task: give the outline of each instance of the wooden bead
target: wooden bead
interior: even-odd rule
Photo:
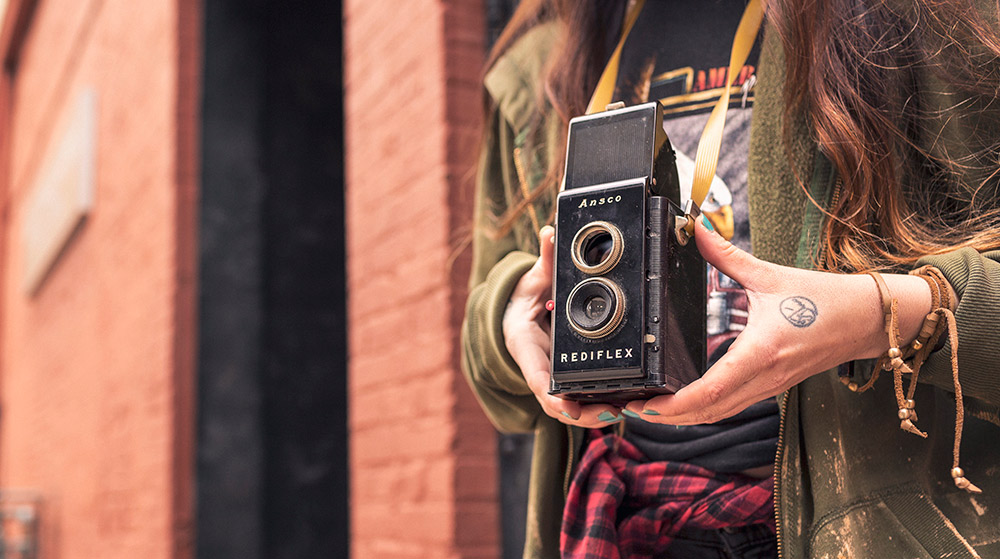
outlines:
[[[964,477],[958,477],[954,479],[956,486],[960,489],[964,489],[968,488],[971,484],[969,480]]]
[[[848,386],[851,382],[851,378],[848,376],[841,376],[843,377],[839,377],[840,382],[845,386]]]
[[[890,364],[893,369],[897,369],[901,368],[904,364],[903,360],[899,357],[894,357],[890,362]]]
[[[956,467],[951,470],[951,476],[957,480],[957,479],[965,477],[964,476],[964,471],[961,467]]]
[[[848,386],[847,384],[849,390],[853,392],[857,392],[859,388],[858,384],[854,382],[849,382]]]
[[[900,358],[901,356],[901,352],[899,348],[897,347],[892,347],[888,349],[887,355],[892,359]]]
[[[905,399],[904,405],[907,409],[912,410],[915,408],[915,401],[911,399],[907,399],[906,401]]]
[[[898,418],[901,420],[905,420],[910,419],[911,411],[911,410],[904,408],[900,408],[898,411]]]
[[[919,350],[923,347],[923,343],[918,340],[914,340],[911,345],[911,347],[915,350]]]

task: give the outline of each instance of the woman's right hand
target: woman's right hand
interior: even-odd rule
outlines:
[[[584,405],[548,394],[550,386],[550,315],[545,305],[552,297],[554,238],[555,231],[551,226],[544,226],[539,233],[540,256],[533,267],[520,279],[511,295],[503,317],[502,328],[506,347],[520,369],[530,389],[546,414],[564,423],[585,427],[602,427],[622,420],[621,409],[607,404],[594,404]]]

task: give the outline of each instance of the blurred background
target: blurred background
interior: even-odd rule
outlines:
[[[0,0],[0,408],[0,559],[516,558],[522,552],[524,487],[530,439],[495,435],[461,377],[457,347],[466,294],[472,179],[482,108],[480,73],[486,51],[517,3],[510,0]]]

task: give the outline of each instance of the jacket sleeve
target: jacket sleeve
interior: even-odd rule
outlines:
[[[513,189],[518,185],[513,159],[513,132],[508,122],[498,113],[491,118],[495,129],[488,134],[480,156],[476,188],[473,258],[469,294],[463,323],[461,347],[463,371],[473,391],[490,419],[499,430],[506,432],[527,432],[533,429],[541,409],[505,345],[502,332],[502,318],[510,295],[521,277],[535,262],[537,255],[518,249],[531,242],[519,241],[514,231],[498,238],[490,234],[497,216],[503,214],[511,202]]]
[[[963,248],[950,253],[922,258],[917,265],[930,264],[940,269],[959,296],[959,304],[955,313],[958,332],[958,357],[959,375],[963,396],[973,398],[990,407],[1000,406],[1000,368],[997,363],[1000,352],[1000,327],[997,322],[1000,317],[1000,251],[979,252],[970,248]],[[920,379],[946,390],[953,391],[950,341],[942,349],[931,354],[920,372]]]

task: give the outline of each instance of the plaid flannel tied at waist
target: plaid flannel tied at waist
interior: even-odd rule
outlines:
[[[570,487],[564,511],[561,538],[562,557],[566,559],[650,559],[665,551],[676,534],[685,527],[707,530],[765,524],[774,529],[773,498],[773,478],[756,479],[738,475],[718,474],[697,466],[672,462],[648,462],[639,450],[626,440],[614,434],[604,434],[594,431]]]

